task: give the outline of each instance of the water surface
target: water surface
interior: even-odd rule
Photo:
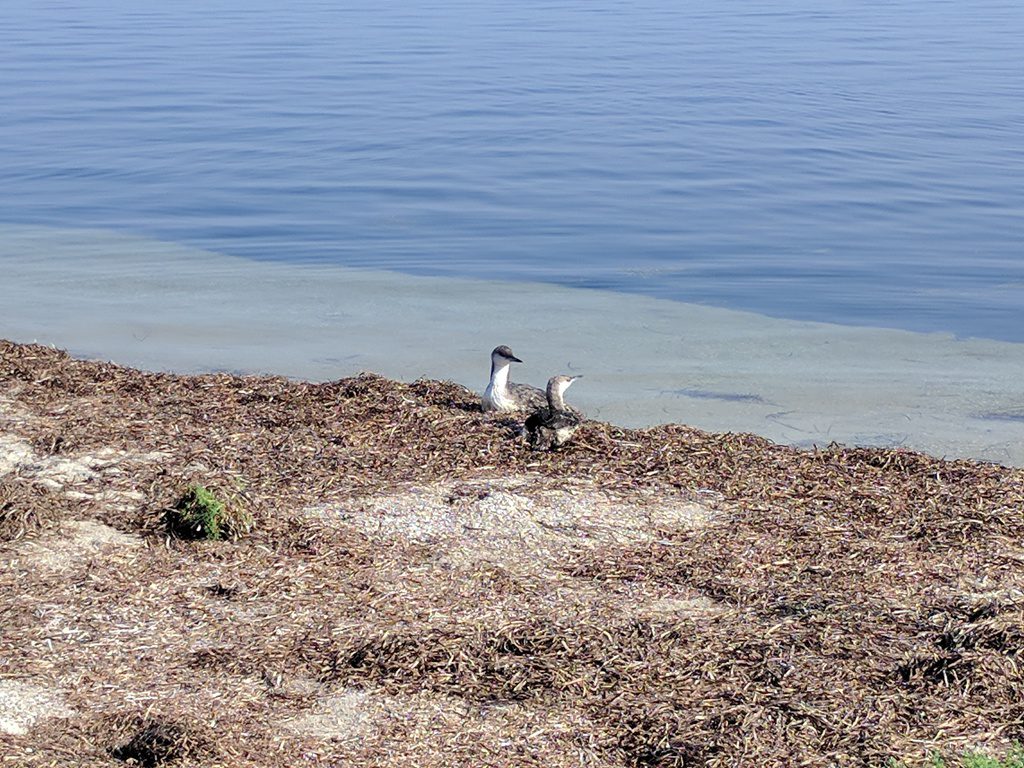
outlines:
[[[1002,0],[881,2],[602,0],[397,3],[230,0],[7,0],[0,32],[0,221],[38,226],[94,228],[153,238],[260,261],[398,270],[410,274],[553,283],[749,310],[784,317],[1024,341],[1024,68],[1024,3]],[[203,281],[203,264],[181,278]]]

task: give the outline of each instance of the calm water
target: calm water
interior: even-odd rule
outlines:
[[[546,281],[746,309],[775,315],[1024,341],[1024,2],[995,0],[894,2],[606,0],[396,3],[338,2],[5,0],[0,36],[0,223],[97,227],[155,237],[255,259],[337,263],[419,273]]]

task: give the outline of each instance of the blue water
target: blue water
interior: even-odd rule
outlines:
[[[375,2],[5,0],[0,25],[0,222],[108,228],[259,259],[325,262],[434,274],[548,281],[747,309],[774,315],[1024,341],[1024,2],[907,0],[899,2],[614,0]]]

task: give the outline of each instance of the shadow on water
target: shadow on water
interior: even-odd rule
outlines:
[[[717,392],[708,390],[685,388],[680,389],[668,390],[661,390],[662,395],[673,395],[701,399],[706,399],[723,401],[728,402],[740,402],[763,403],[767,403],[761,395],[753,394],[736,393],[726,392]]]
[[[993,412],[978,414],[977,418],[984,420],[1019,422],[1024,423],[1024,409],[1011,411]]]

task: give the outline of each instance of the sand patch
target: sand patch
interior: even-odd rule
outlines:
[[[69,485],[75,485],[91,481],[98,477],[99,473],[110,468],[118,462],[118,452],[111,449],[102,449],[93,454],[85,454],[75,457],[57,455],[41,456],[35,451],[30,443],[11,435],[0,435],[0,475],[15,473],[31,479],[52,490],[60,490]]]
[[[98,489],[97,485],[109,479],[123,474],[134,464],[158,461],[166,458],[166,454],[159,452],[136,454],[109,448],[102,448],[94,452],[75,455],[40,455],[29,442],[11,434],[0,434],[0,476],[15,474],[50,490],[62,492],[69,498],[75,500],[96,500],[116,509],[129,509],[144,499],[144,494],[137,491],[110,488]]]
[[[539,758],[548,766],[609,766],[583,734],[594,733],[594,724],[580,714],[563,706],[555,707],[513,704],[471,704],[459,699],[428,694],[383,698],[379,703],[381,714],[404,731],[408,740],[416,744],[415,761],[430,764],[445,764],[445,757],[453,753],[473,754],[484,765],[505,765],[521,762],[534,765]]]
[[[346,740],[359,738],[367,732],[370,726],[371,708],[368,703],[369,695],[363,691],[351,690],[323,698],[312,710],[281,722],[282,727],[297,734],[315,737],[326,740]]]
[[[10,680],[0,679],[0,733],[12,735],[23,735],[36,723],[46,719],[71,717],[74,713],[65,703],[61,694],[47,687],[20,680]]]
[[[31,465],[37,457],[30,443],[12,435],[0,434],[0,476],[13,473]]]
[[[345,689],[320,700],[307,712],[279,722],[283,730],[323,742],[346,742],[356,749],[386,745],[390,758],[387,764],[451,765],[459,755],[472,754],[474,764],[507,765],[513,753],[532,764],[543,754],[546,766],[610,766],[596,746],[587,744],[583,735],[594,731],[594,724],[578,713],[561,707],[525,706],[518,704],[473,704],[457,698],[427,693],[405,696],[384,695],[374,690]],[[493,761],[484,759],[482,755],[491,755]]]
[[[354,526],[368,535],[389,539],[395,537],[436,546],[454,561],[484,559],[516,568],[549,567],[573,549],[615,543],[622,544],[656,540],[662,530],[697,529],[710,523],[718,514],[710,505],[687,498],[655,494],[623,500],[590,484],[580,483],[554,490],[535,478],[519,477],[412,485],[396,493],[369,498],[355,506],[343,508],[321,505],[306,511],[320,520]]]
[[[16,552],[13,559],[32,562],[33,567],[57,571],[71,569],[84,564],[97,557],[108,559],[122,559],[132,557],[144,546],[144,540],[138,536],[121,532],[110,526],[91,520],[78,520],[64,522],[62,532],[23,543]]]
[[[716,615],[721,613],[726,609],[722,604],[707,597],[698,595],[699,596],[675,596],[658,598],[637,606],[637,614],[649,618],[696,618]]]
[[[23,407],[15,400],[7,396],[0,396],[0,424],[4,424],[10,426],[22,425],[35,419],[34,415],[29,411]],[[18,390],[12,389],[9,393],[14,394]]]

